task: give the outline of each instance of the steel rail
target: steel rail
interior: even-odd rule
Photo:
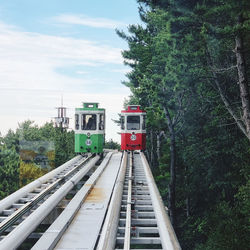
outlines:
[[[131,200],[132,192],[132,176],[133,158],[133,152],[130,152],[129,163],[129,169],[128,186],[127,202],[126,217],[125,235],[124,240],[124,250],[129,250],[130,248],[131,229],[131,206],[132,198]]]
[[[64,210],[55,221],[47,230],[43,235],[36,243],[32,248],[32,250],[49,249],[54,249],[54,248],[69,225],[83,204],[91,190],[94,186],[101,175],[107,166],[113,153],[114,152],[109,152],[101,164],[86,182],[83,186],[77,193]]]
[[[30,192],[31,192],[36,188],[40,186],[47,181],[66,169],[68,167],[76,163],[82,159],[82,155],[81,157],[80,155],[75,157],[74,158],[55,169],[51,171],[43,176],[30,183],[22,188],[13,193],[7,197],[0,201],[0,213],[4,212],[2,211],[9,207],[21,198],[23,197]]]
[[[145,156],[141,151],[140,154],[142,160],[143,166],[145,173],[153,205],[158,227],[162,246],[164,250],[177,250],[181,249],[173,228],[170,221],[165,208],[161,197],[157,187],[155,183],[154,178],[151,171]]]
[[[25,204],[11,215],[7,217],[4,221],[0,223],[0,234],[2,233],[15,223],[18,220],[26,213],[32,208],[46,196],[54,189],[59,185],[63,183],[65,180],[67,178],[80,168],[86,161],[88,161],[91,156],[90,156],[79,162],[76,166],[63,176],[50,185],[40,193]]]
[[[20,224],[12,231],[5,237],[3,239],[0,243],[0,249],[14,249],[18,247],[35,229],[43,220],[65,196],[83,177],[95,164],[99,160],[100,156],[96,156],[92,159],[78,172],[52,195],[40,206],[32,213]]]
[[[116,240],[116,236],[118,227],[119,219],[120,208],[121,206],[123,189],[126,171],[128,153],[124,151],[120,168],[115,186],[106,217],[101,233],[97,248],[97,250],[110,250],[115,248]]]

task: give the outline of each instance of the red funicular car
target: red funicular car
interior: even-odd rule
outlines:
[[[146,148],[146,129],[145,125],[146,117],[146,111],[140,109],[140,105],[129,105],[126,110],[122,110],[121,113],[121,150],[145,150]]]

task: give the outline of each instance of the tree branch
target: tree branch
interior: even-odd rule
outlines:
[[[213,68],[213,71],[216,73],[222,73],[226,71],[230,71],[231,70],[237,68],[237,65],[234,65],[228,68],[223,68],[219,69]]]
[[[238,118],[238,117],[232,108],[224,93],[222,89],[215,71],[213,70],[214,66],[213,68],[214,63],[212,61],[211,56],[208,50],[208,48],[206,48],[208,63],[211,69],[211,70],[217,89],[219,92],[221,99],[223,102],[226,108],[235,121],[238,127],[249,140],[250,140],[250,134],[249,136],[246,129],[244,126],[244,124],[241,119]]]

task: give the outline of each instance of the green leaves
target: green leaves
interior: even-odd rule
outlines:
[[[19,186],[19,156],[16,152],[14,148],[10,148],[8,149],[5,145],[1,145],[0,148],[0,199],[1,199],[17,190]]]
[[[15,191],[20,187],[32,181],[45,173],[50,169],[44,169],[38,164],[35,163],[35,156],[39,147],[44,144],[49,145],[54,145],[54,148],[49,148],[46,153],[50,167],[57,167],[74,157],[74,132],[63,132],[59,129],[53,127],[53,123],[47,123],[41,127],[33,124],[33,122],[28,120],[20,124],[18,129],[14,132],[10,130],[5,137],[1,138],[0,153],[0,199],[1,199]],[[22,144],[30,144],[30,149],[28,150],[21,148]],[[19,154],[27,153],[22,162],[19,155]]]
[[[140,26],[136,25],[129,28],[129,35],[122,34],[128,43],[129,48],[123,55],[126,61],[131,63],[131,71],[127,76],[128,80],[126,84],[131,90],[133,94],[133,101],[143,106],[147,110],[148,156],[154,171],[159,188],[164,196],[170,192],[168,185],[171,181],[170,169],[172,157],[169,150],[174,133],[176,146],[176,180],[177,230],[183,249],[240,249],[247,248],[247,211],[249,211],[249,171],[250,159],[249,142],[237,126],[237,122],[242,120],[242,114],[241,97],[238,84],[239,80],[236,66],[235,45],[236,35],[242,35],[246,65],[246,76],[250,77],[250,55],[249,51],[250,27],[249,14],[250,2],[246,0],[239,1],[233,0],[192,1],[180,0],[175,1],[151,0],[138,0],[141,4],[140,12],[143,16],[144,25]],[[234,119],[226,104],[225,99],[238,118]],[[236,231],[237,227],[243,236],[241,242]],[[239,25],[238,21],[239,15],[243,20]]]

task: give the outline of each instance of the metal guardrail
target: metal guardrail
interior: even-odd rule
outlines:
[[[89,160],[90,157],[87,157],[87,158],[81,161],[72,169],[66,174],[59,178],[45,189],[34,197],[35,198],[30,199],[30,201],[25,204],[20,208],[15,211],[14,213],[7,217],[4,221],[0,223],[0,234],[1,234],[14,224],[17,221],[32,208],[37,204],[54,189],[59,185],[64,182],[67,178],[80,168],[85,162]]]
[[[97,250],[107,250],[114,249],[115,247],[117,230],[119,221],[119,216],[122,198],[122,195],[125,177],[127,164],[127,152],[124,151],[123,154],[121,165],[113,192],[109,207],[104,224],[102,230],[100,234],[100,238],[98,243]]]
[[[158,189],[154,180],[154,178],[151,171],[148,163],[144,154],[144,153],[141,152],[140,154],[142,161],[150,193],[157,223],[161,240],[161,242],[163,249],[168,250],[177,250],[181,249],[175,233],[168,216],[164,205]]]
[[[130,249],[130,245],[131,227],[131,212],[132,194],[132,177],[133,159],[133,155],[131,152],[129,159],[129,168],[128,185],[127,203],[126,214],[126,224],[125,229],[124,246],[123,250],[128,250]]]
[[[67,207],[47,230],[48,233],[45,233],[32,248],[32,250],[50,249],[54,249],[57,243],[77,213],[84,202],[86,198],[103,172],[105,168],[106,168],[113,153],[112,152],[107,154],[107,155],[100,165],[86,182],[83,186],[74,197],[67,206]]]
[[[89,170],[93,167],[100,157],[96,156],[87,163],[84,168],[83,168],[78,172],[59,189],[44,202],[20,224],[3,239],[0,243],[0,249],[14,249],[18,247],[35,229],[43,220],[53,209],[71,189],[78,183]]]
[[[66,169],[68,167],[78,162],[83,158],[80,155],[75,157],[69,161],[65,163],[59,167],[53,170],[41,177],[32,182],[20,189],[15,192],[7,197],[0,201],[0,213],[2,213],[4,209],[8,208],[9,207],[21,198],[25,196],[27,193],[31,192],[36,188],[40,186],[47,181]]]
[[[134,153],[130,152],[130,164],[127,164],[127,172],[124,183],[122,200],[118,226],[117,231],[115,249],[120,249],[122,248],[127,250],[131,248],[146,249],[150,248],[154,249],[177,250],[181,249],[172,227],[165,208],[146,159],[143,153]],[[133,155],[133,166],[132,163],[132,153]],[[106,248],[110,250],[115,248]],[[132,165],[133,167],[133,174],[132,171]]]

